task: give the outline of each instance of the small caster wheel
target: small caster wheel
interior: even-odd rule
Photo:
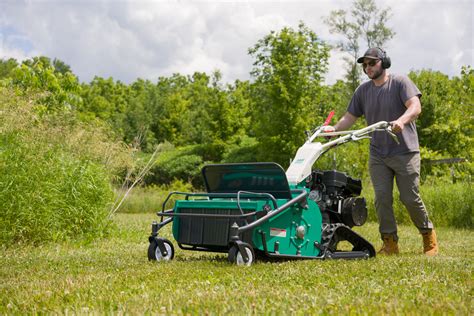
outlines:
[[[253,249],[248,245],[244,243],[244,248],[246,252],[248,258],[248,262],[245,262],[240,251],[240,250],[237,245],[232,246],[229,251],[228,254],[228,260],[232,263],[234,263],[238,265],[242,265],[249,266],[255,261],[255,257]]]
[[[154,238],[150,243],[148,249],[148,259],[151,261],[168,261],[173,259],[174,257],[174,248],[172,244],[169,240],[161,238],[160,239],[163,243],[166,250],[166,254],[163,254],[158,245],[158,241]]]

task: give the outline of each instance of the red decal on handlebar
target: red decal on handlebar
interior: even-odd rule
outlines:
[[[330,125],[329,124],[330,122],[335,113],[334,111],[331,111],[325,121],[323,125],[324,126]]]

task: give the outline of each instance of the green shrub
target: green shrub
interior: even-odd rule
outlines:
[[[191,183],[196,187],[202,187],[203,183],[201,174],[201,170],[204,164],[202,156],[195,153],[196,147],[198,146],[192,146],[177,148],[172,147],[174,146],[168,146],[159,153],[156,161],[150,172],[144,179],[144,183],[158,185],[171,183],[176,179]]]
[[[109,205],[113,198],[113,191],[110,183],[112,172],[118,169],[119,161],[127,155],[122,155],[124,148],[111,142],[108,135],[98,127],[76,122],[72,119],[73,113],[57,114],[53,116],[37,116],[35,109],[35,97],[17,97],[11,90],[0,88],[0,244],[8,245],[17,242],[29,242],[34,243],[79,238],[92,238],[106,233],[109,223]]]
[[[258,146],[258,141],[254,138],[245,136],[239,144],[234,144],[228,145],[224,153],[222,162],[227,163],[252,162],[257,162]]]

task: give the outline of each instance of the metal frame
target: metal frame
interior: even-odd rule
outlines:
[[[234,194],[218,193],[195,193],[173,192],[170,193],[163,204],[163,211],[156,214],[162,218],[161,222],[157,223],[158,227],[158,230],[172,221],[172,219],[163,220],[163,216],[170,217],[187,217],[210,218],[237,219],[247,218],[256,215],[259,211],[244,213],[240,205],[239,199],[241,194],[246,194],[255,198],[260,198],[264,196],[272,200],[275,208],[267,211],[269,212],[264,216],[251,223],[244,226],[238,227],[237,235],[241,233],[257,226],[265,222],[271,218],[279,214],[302,200],[306,202],[305,199],[308,193],[305,189],[298,189],[294,190],[291,190],[291,193],[301,193],[297,196],[287,202],[278,208],[276,200],[272,195],[265,193],[256,193],[244,191],[240,191]],[[181,194],[186,195],[186,199],[187,201],[189,196],[202,196],[226,198],[236,197],[238,208],[243,215],[210,214],[182,213],[175,213],[173,209],[165,210],[164,209],[170,197],[175,194]],[[306,207],[306,203],[302,203],[302,207]]]

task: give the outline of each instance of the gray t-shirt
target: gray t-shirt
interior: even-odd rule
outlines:
[[[421,98],[421,93],[414,83],[406,76],[390,74],[388,79],[382,86],[376,86],[371,80],[360,85],[356,90],[348,107],[348,112],[357,117],[364,116],[368,125],[381,121],[394,121],[404,114],[407,109],[405,105],[406,101],[414,96]],[[403,154],[413,152],[419,152],[419,145],[415,122],[414,121],[405,125],[402,133],[397,134],[400,144],[397,144],[387,132],[373,132],[370,144],[370,153],[381,157],[385,157]]]

